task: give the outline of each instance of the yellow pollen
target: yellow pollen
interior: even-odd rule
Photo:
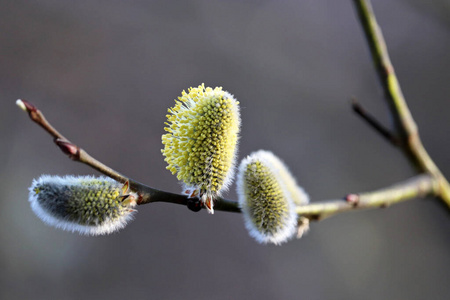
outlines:
[[[212,88],[206,87],[202,84],[196,88],[189,88],[188,92],[183,91],[182,96],[175,100],[175,106],[169,109],[165,130],[167,133],[162,136],[162,142],[164,146],[162,152],[168,165],[167,169],[177,176],[180,181],[184,182],[186,186],[200,190],[200,194],[206,193],[214,197],[230,182],[229,174],[233,172],[236,148],[240,124],[240,120],[238,103],[229,92],[223,91],[221,87]]]

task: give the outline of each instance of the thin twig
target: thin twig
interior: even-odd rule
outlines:
[[[370,114],[361,106],[355,98],[352,98],[352,108],[354,112],[364,120],[374,129],[392,144],[395,146],[399,146],[400,144],[399,140],[392,133]]]
[[[450,185],[438,168],[425,149],[419,136],[417,127],[407,105],[393,67],[389,57],[385,41],[380,28],[377,23],[370,1],[364,0],[353,0],[367,40],[377,73],[384,91],[386,98],[388,104],[396,126],[397,134],[400,137],[402,149],[415,167],[420,172],[428,173],[435,177],[439,185],[438,197],[442,199],[450,209]]]
[[[426,174],[422,174],[405,181],[392,186],[374,191],[357,194],[352,194],[348,195],[343,199],[315,203],[308,205],[296,207],[297,213],[312,220],[323,219],[339,213],[355,210],[363,209],[388,207],[393,204],[412,199],[435,195],[437,188],[437,182],[433,176]]]
[[[428,175],[420,175],[404,182],[398,184],[392,187],[375,191],[369,193],[353,194],[348,195],[345,199],[339,200],[330,200],[301,206],[296,209],[298,214],[311,220],[320,220],[335,214],[353,210],[381,207],[412,199],[429,195],[435,195],[436,191],[435,182],[434,178]],[[165,202],[186,205],[196,212],[197,210],[190,207],[190,200],[185,196],[162,191],[145,185],[123,175],[105,165],[91,156],[84,150],[72,143],[58,132],[46,119],[40,110],[30,103],[24,100],[18,100],[18,105],[27,112],[32,120],[43,128],[53,137],[54,141],[63,152],[73,160],[83,163],[116,180],[124,183],[129,180],[131,190],[138,193],[139,197],[138,202],[141,205],[156,202]],[[241,212],[236,201],[219,198],[215,204],[214,209],[218,211],[237,212]]]

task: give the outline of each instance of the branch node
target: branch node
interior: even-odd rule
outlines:
[[[348,194],[345,198],[346,202],[350,204],[354,207],[358,206],[360,198],[358,194]]]
[[[60,148],[62,152],[69,156],[71,159],[76,161],[79,160],[80,154],[80,148],[66,140],[58,138],[57,138],[55,139],[54,140],[55,144]]]
[[[141,205],[144,200],[144,198],[142,194],[140,193],[138,193],[138,199],[136,201],[137,205]]]
[[[198,199],[188,199],[187,204],[188,209],[194,212],[197,212],[201,210],[202,208],[202,204],[200,200]]]

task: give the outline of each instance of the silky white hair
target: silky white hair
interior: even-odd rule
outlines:
[[[122,188],[123,184],[107,177],[81,176],[72,176],[68,175],[63,177],[47,175],[42,175],[39,179],[34,179],[29,191],[29,201],[33,211],[44,223],[66,231],[77,232],[84,235],[100,235],[113,233],[125,227],[128,222],[132,220],[136,210],[131,208],[136,206],[136,201],[128,201],[119,214],[112,213],[114,207],[109,207],[110,211],[106,210],[104,215],[97,215],[87,216],[91,224],[83,224],[78,216],[70,215],[62,208],[68,201],[72,201],[73,206],[85,204],[84,199],[74,199],[73,195],[61,193],[66,188],[74,187],[86,192],[93,191],[97,192]],[[95,182],[100,182],[105,183],[101,191],[99,185],[95,186]],[[129,193],[131,199],[137,199],[137,193]],[[46,187],[46,191],[41,191],[42,187]],[[94,201],[103,201],[101,199],[93,200]],[[94,183],[90,186],[85,185]]]

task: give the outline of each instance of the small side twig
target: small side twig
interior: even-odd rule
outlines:
[[[400,142],[396,136],[389,130],[385,127],[377,120],[362,107],[355,98],[352,98],[352,103],[351,103],[353,111],[364,120],[374,129],[392,144],[395,146],[400,146]]]

